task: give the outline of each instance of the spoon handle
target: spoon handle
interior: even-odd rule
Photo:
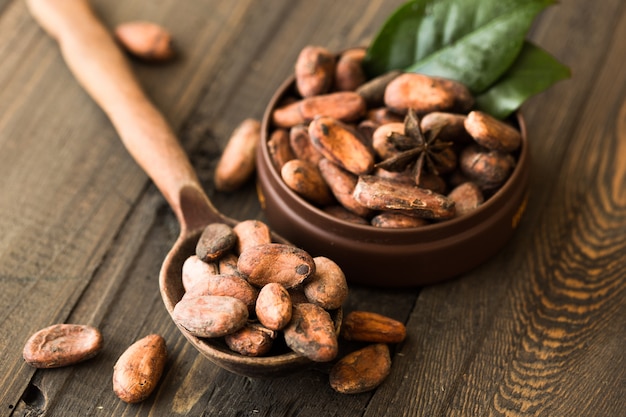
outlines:
[[[57,41],[67,65],[79,83],[107,115],[130,154],[154,182],[166,199],[179,221],[182,234],[213,221],[223,221],[221,216],[208,199],[185,152],[164,116],[151,102],[142,89],[132,70],[128,61],[109,32],[94,13],[86,0],[27,0],[27,4],[32,15],[45,31]]]

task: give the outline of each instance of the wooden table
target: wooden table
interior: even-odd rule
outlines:
[[[394,349],[392,374],[377,390],[359,395],[335,394],[323,372],[310,371],[272,380],[252,380],[223,371],[199,355],[176,330],[161,302],[156,278],[162,261],[178,234],[178,225],[164,199],[124,149],[107,118],[76,83],[62,59],[56,44],[35,23],[21,0],[0,0],[0,381],[0,414],[10,416],[146,415],[231,416],[626,416],[626,89],[626,4],[621,0],[566,0],[542,13],[529,36],[573,69],[572,78],[533,98],[524,106],[532,147],[531,197],[520,227],[506,248],[481,267],[449,282],[420,289],[385,290],[353,286],[345,309],[377,311],[407,323],[408,338]],[[158,22],[172,31],[182,56],[171,65],[153,66],[132,61],[143,86],[174,127],[217,208],[237,219],[263,218],[253,184],[234,194],[215,193],[212,186],[213,169],[232,129],[246,117],[260,118],[275,88],[291,71],[299,49],[308,44],[319,44],[335,50],[366,43],[401,0],[304,1],[202,0],[193,1],[97,0],[93,6],[108,27],[127,20],[142,19]],[[37,371],[25,364],[20,353],[28,336],[42,327],[61,322],[91,324],[102,330],[105,349],[94,359],[72,367]],[[120,401],[111,390],[112,366],[126,346],[148,333],[159,333],[166,339],[171,356],[158,389],[146,402],[131,406]]]

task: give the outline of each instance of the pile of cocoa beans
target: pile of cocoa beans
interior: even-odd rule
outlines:
[[[291,245],[273,242],[269,227],[259,220],[245,220],[232,227],[223,223],[214,223],[207,226],[199,238],[195,253],[184,262],[182,269],[182,282],[186,292],[174,308],[172,316],[176,323],[199,338],[222,339],[232,351],[248,356],[261,356],[270,354],[275,341],[280,336],[288,348],[314,361],[326,362],[335,358],[338,352],[338,332],[331,314],[341,306],[349,293],[345,277],[337,264],[325,257],[314,258],[305,251]]]
[[[396,70],[367,81],[362,65],[366,50],[359,48],[347,50],[338,56],[321,46],[307,46],[300,52],[295,65],[295,84],[290,92],[280,99],[271,115],[271,130],[266,144],[274,166],[287,186],[306,201],[339,218],[356,223],[392,228],[421,226],[465,215],[480,206],[504,184],[514,169],[522,140],[521,132],[514,125],[473,109],[475,101],[468,89],[460,82]],[[432,129],[441,141],[451,142],[451,154],[445,156],[449,163],[435,172],[424,172],[418,177],[412,166],[400,172],[381,169],[377,164],[402,152],[397,144],[390,141],[391,132],[405,133],[406,118],[410,108],[417,116],[420,129],[426,137]]]
[[[406,335],[405,325],[395,320],[373,312],[355,311],[349,313],[340,328],[336,314],[348,296],[348,286],[343,272],[336,263],[325,257],[312,257],[305,251],[290,245],[273,242],[269,227],[259,220],[245,220],[232,227],[223,223],[214,223],[206,226],[198,241],[195,254],[186,259],[182,267],[182,282],[185,292],[171,314],[176,323],[197,337],[215,342],[223,342],[235,353],[252,357],[278,355],[291,350],[316,362],[330,362],[338,358],[340,339],[368,344],[337,360],[330,372],[330,385],[337,391],[343,393],[357,393],[373,389],[385,380],[392,368],[388,344],[402,342]]]

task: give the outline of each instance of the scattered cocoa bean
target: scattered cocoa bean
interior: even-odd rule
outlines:
[[[224,192],[232,192],[239,189],[251,178],[255,171],[256,165],[256,161],[255,156],[257,147],[260,141],[260,121],[253,119],[245,119],[238,125],[232,133],[225,147],[217,164],[214,176],[214,183],[216,190]]]
[[[367,80],[361,64],[367,51],[363,48],[354,48],[344,51],[338,58],[335,70],[334,79],[335,90],[340,91],[354,91]]]
[[[317,117],[309,124],[309,133],[312,143],[321,153],[324,157],[356,175],[366,174],[372,170],[374,165],[374,157],[371,151],[363,142],[359,137],[356,131],[340,121],[331,117]]]
[[[199,296],[195,297],[183,297],[175,306],[172,313],[173,320],[192,334],[198,337],[218,337],[235,332],[244,326],[248,318],[248,309],[245,303],[238,299],[233,297],[223,296]]]
[[[120,24],[114,30],[114,36],[120,45],[127,51],[133,55],[144,60],[154,62],[171,60],[175,55],[175,51],[173,47],[172,36],[166,29],[155,23],[143,21],[133,21]]]
[[[284,336],[286,344],[294,351],[316,362],[327,362],[332,360],[338,355],[338,343],[337,336],[332,318],[328,312],[319,306],[309,303],[293,304],[292,318],[290,322],[284,329]]]
[[[331,204],[334,200],[329,186],[324,180],[317,166],[308,161],[298,159],[294,159],[284,164],[281,170],[281,177],[284,183],[292,190],[306,200],[314,204],[321,206]]]
[[[240,254],[238,261],[238,270],[245,275],[248,281],[253,285],[261,287],[271,282],[276,282],[281,284],[286,288],[290,288],[298,285],[315,272],[315,264],[312,257],[305,251],[290,245],[275,243],[260,245],[248,249]]]
[[[269,227],[263,222],[251,219],[242,221],[233,227],[233,231],[237,236],[237,253],[240,253],[251,247],[272,242],[271,231]]]
[[[452,199],[455,203],[457,217],[470,213],[479,207],[484,201],[484,196],[480,188],[474,182],[466,182],[455,187],[448,195],[448,198]]]
[[[332,84],[335,70],[335,55],[325,48],[320,46],[310,45],[304,47],[300,52],[296,60],[295,67],[296,86],[298,91],[302,97],[310,97],[326,93],[330,88]]]
[[[456,81],[414,73],[403,73],[395,78],[386,87],[384,97],[385,105],[397,113],[405,114],[410,107],[420,116],[434,111],[468,111],[473,104],[473,98],[467,87]]]
[[[421,227],[430,224],[426,219],[392,212],[383,212],[373,217],[370,222],[373,226],[381,228],[395,228],[397,229],[404,228]]]
[[[125,351],[118,359],[114,367],[113,376],[113,389],[116,395],[122,400],[128,403],[135,403],[146,400],[156,387],[162,375],[167,359],[167,349],[165,341],[160,335],[153,334],[145,337],[137,341],[130,346]]]
[[[348,210],[362,217],[369,217],[371,213],[369,209],[356,202],[353,196],[353,192],[357,182],[358,177],[328,160],[324,158],[318,164],[319,171],[324,181],[329,186],[332,193],[339,203]]]
[[[480,111],[471,111],[468,115],[464,123],[465,128],[478,144],[488,149],[505,152],[511,152],[517,150],[521,144],[522,138],[520,132],[512,126],[489,115]]]
[[[279,172],[284,164],[290,160],[295,159],[295,156],[289,142],[289,132],[285,129],[278,129],[273,131],[267,143],[269,153],[274,165]]]
[[[288,290],[278,283],[268,283],[260,290],[256,305],[256,315],[259,322],[269,329],[274,330],[279,330],[285,327],[291,319],[292,315],[292,302]]]
[[[381,178],[370,175],[360,176],[354,191],[355,200],[361,204],[373,210],[396,211],[413,216],[434,219],[445,219],[453,217],[455,213],[454,202],[446,197],[428,190],[400,182]]]
[[[348,354],[339,360],[331,369],[329,376],[329,381],[332,388],[339,393],[348,394],[353,394],[365,392],[372,390],[380,385],[388,376],[391,370],[391,360],[388,346],[384,344],[380,343],[367,346],[363,348]]]
[[[403,323],[391,318],[377,313],[365,311],[351,311],[344,319],[341,331],[341,336],[347,340],[377,343],[398,343],[403,341],[406,336],[406,329]]]
[[[207,280],[210,277],[219,274],[219,265],[216,263],[203,261],[196,255],[192,255],[185,260],[182,267],[182,283],[186,291],[197,283]]]
[[[314,258],[316,269],[315,273],[304,284],[303,289],[306,296],[309,301],[327,310],[333,310],[341,307],[348,295],[348,287],[344,273],[336,263],[327,257],[319,256]]]
[[[211,262],[219,259],[224,254],[233,248],[237,241],[237,237],[230,226],[224,223],[213,223],[206,226],[201,235],[196,246],[196,255],[202,260],[206,262]]]
[[[245,356],[257,357],[265,355],[272,349],[273,342],[277,335],[275,331],[269,329],[257,323],[249,323],[241,329],[224,337],[225,342],[231,350]]]
[[[98,354],[102,347],[102,335],[98,329],[88,325],[72,324],[56,324],[42,329],[33,334],[27,341],[23,349],[23,359],[31,366],[38,368],[54,368],[68,366],[91,358]]]

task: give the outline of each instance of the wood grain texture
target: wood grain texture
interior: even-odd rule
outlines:
[[[384,290],[353,286],[345,308],[376,311],[407,323],[407,339],[393,349],[393,369],[387,381],[374,392],[348,396],[335,393],[328,384],[326,367],[272,380],[252,380],[225,372],[199,355],[179,334],[162,305],[156,281],[160,265],[179,232],[176,220],[159,193],[126,153],[105,116],[72,79],[53,41],[39,29],[20,0],[0,1],[0,267],[0,415],[15,416],[377,416],[622,416],[626,391],[626,304],[625,257],[626,249],[626,78],[622,62],[626,52],[626,5],[620,0],[597,2],[566,0],[544,12],[533,29],[531,38],[574,69],[572,77],[526,103],[524,110],[532,143],[531,198],[520,228],[511,242],[494,259],[457,280],[419,290]],[[335,50],[366,43],[386,16],[404,1],[254,1],[95,0],[92,5],[107,25],[139,18],[158,22],[172,31],[181,55],[176,62],[158,67],[131,61],[143,86],[177,131],[217,209],[236,218],[262,218],[253,183],[234,195],[212,191],[212,171],[231,131],[246,117],[260,117],[273,91],[292,70],[295,57],[305,44],[320,44]],[[96,325],[104,335],[104,349],[97,358],[70,368],[34,371],[20,358],[23,344],[32,331],[61,321]],[[170,355],[161,383],[148,401],[132,406],[117,400],[111,389],[112,365],[132,342],[155,331],[165,337]]]

